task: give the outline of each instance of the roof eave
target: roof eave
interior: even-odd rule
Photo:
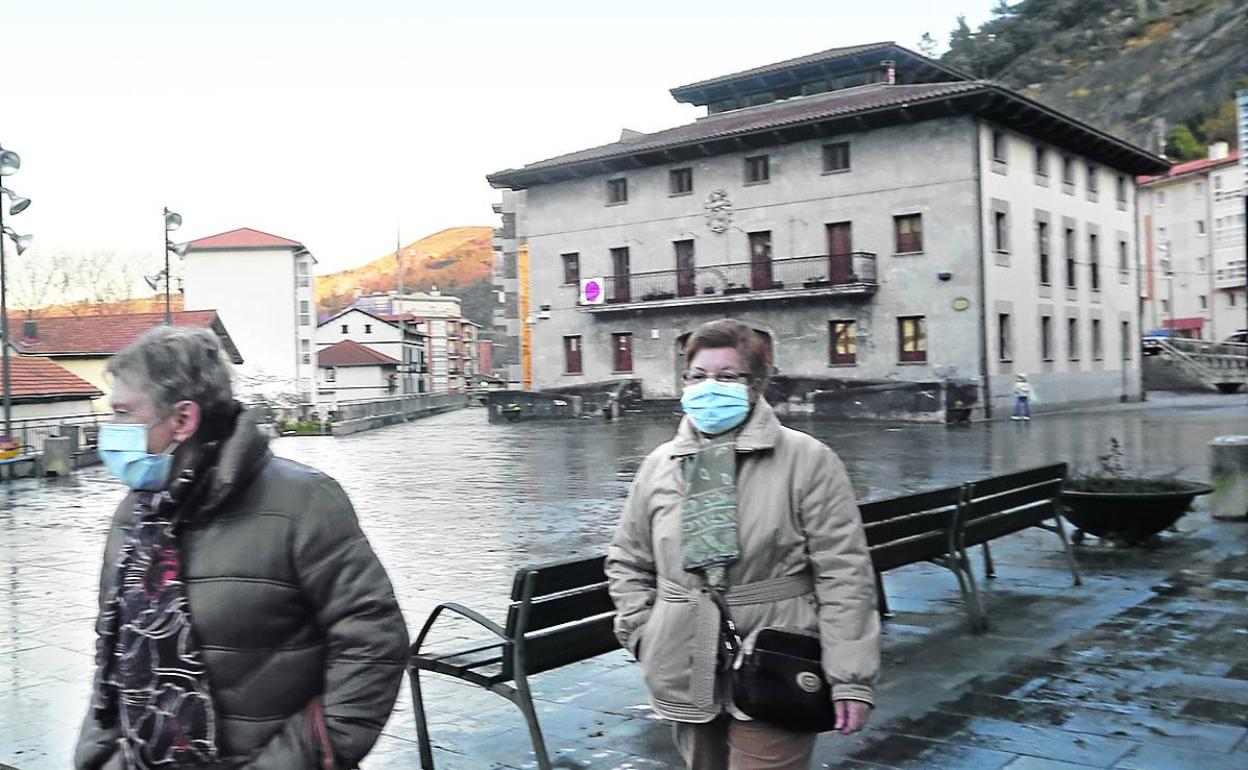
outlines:
[[[757,147],[776,145],[776,137],[789,136],[791,141],[831,134],[847,126],[852,130],[864,130],[899,123],[959,114],[982,114],[1008,124],[1017,122],[1028,112],[1030,131],[1042,138],[1051,134],[1053,143],[1059,144],[1054,126],[1059,126],[1067,134],[1084,136],[1095,141],[1102,152],[1097,161],[1132,174],[1158,173],[1171,167],[1167,161],[1138,147],[996,84],[979,83],[965,90],[837,114],[824,115],[781,125],[762,126],[731,134],[683,141],[631,151],[626,147],[616,154],[533,168],[510,169],[487,176],[492,186],[516,189],[602,173],[613,173],[643,166],[659,165],[680,160],[682,153],[691,158],[736,151],[753,140]]]

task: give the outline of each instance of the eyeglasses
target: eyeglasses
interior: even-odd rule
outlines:
[[[729,370],[719,372],[713,375],[703,371],[698,371],[684,372],[683,379],[686,383],[693,384],[699,384],[709,379],[713,379],[722,383],[747,383],[751,380],[749,374],[744,374]]]

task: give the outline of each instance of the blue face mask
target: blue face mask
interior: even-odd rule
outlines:
[[[110,424],[100,426],[97,442],[97,451],[102,461],[111,473],[133,490],[144,491],[160,491],[167,483],[172,463],[172,453],[179,444],[175,441],[162,453],[152,454],[147,451],[148,439],[148,426],[143,424]]]
[[[685,388],[681,401],[683,410],[702,433],[712,435],[723,433],[735,428],[744,422],[750,410],[749,391],[744,383],[725,383],[710,378],[701,383]]]

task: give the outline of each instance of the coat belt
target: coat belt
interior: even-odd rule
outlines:
[[[706,589],[690,589],[660,576],[658,583],[658,600],[676,603],[693,603],[697,604],[694,649],[692,653],[691,694],[694,705],[703,709],[713,709],[715,705],[716,670],[721,628],[720,612]],[[769,603],[805,596],[815,591],[813,577],[808,571],[799,574],[731,586],[723,595],[728,606],[741,606]]]

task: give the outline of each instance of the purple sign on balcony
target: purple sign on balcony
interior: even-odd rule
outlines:
[[[598,278],[591,278],[582,280],[581,287],[581,304],[601,304],[604,300],[604,295],[602,281]]]

